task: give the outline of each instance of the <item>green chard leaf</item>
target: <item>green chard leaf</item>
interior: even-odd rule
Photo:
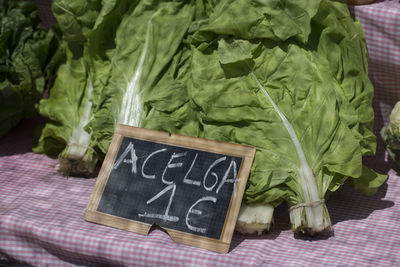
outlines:
[[[93,129],[93,141],[104,154],[107,150],[115,128],[118,124],[123,124],[140,127],[143,119],[148,111],[144,104],[146,97],[151,94],[151,88],[158,81],[176,53],[192,21],[194,10],[193,6],[181,2],[147,1],[139,3],[137,7],[124,17],[116,33],[116,48],[109,55],[111,63],[110,78],[102,93],[102,102],[89,126]]]
[[[36,7],[31,2],[25,1],[11,1],[5,0],[0,2],[0,21],[1,19],[0,45],[0,137],[5,134],[20,122],[24,118],[36,116],[38,103],[41,98],[45,88],[46,82],[55,71],[62,58],[62,52],[58,50],[59,42],[56,27],[47,31],[40,23]]]
[[[102,100],[100,97],[107,82],[110,70],[110,62],[106,55],[106,51],[115,48],[113,35],[119,25],[122,16],[127,9],[135,6],[135,2],[121,0],[107,2],[104,6],[100,6],[94,2],[70,1],[66,3],[59,1],[53,2],[53,9],[60,11],[54,14],[58,20],[70,19],[74,22],[79,21],[84,24],[76,24],[83,27],[78,31],[75,27],[70,28],[66,26],[62,28],[65,48],[67,55],[66,63],[60,67],[54,85],[51,89],[49,98],[41,101],[40,106],[40,114],[50,120],[43,129],[37,144],[34,148],[35,152],[59,157],[60,170],[66,175],[77,175],[92,176],[97,162],[101,156],[92,143],[93,130],[88,125],[93,118],[95,110],[100,106]],[[80,47],[81,54],[76,53],[76,47]],[[76,35],[83,36],[84,38],[72,37]],[[106,35],[111,38],[100,37]],[[99,15],[94,16],[94,12]]]
[[[249,210],[265,208],[267,212],[259,226],[268,228],[271,224],[273,208],[284,202],[288,204],[292,229],[296,232],[312,234],[332,229],[325,198],[349,179],[354,188],[370,196],[387,178],[362,165],[362,156],[375,154],[376,141],[373,132],[372,87],[367,74],[367,53],[360,24],[352,20],[344,3],[326,0],[310,1],[281,0],[167,1],[90,1],[86,3],[56,0],[56,15],[66,22],[63,29],[66,33],[64,41],[68,56],[67,64],[62,66],[48,100],[42,101],[40,112],[51,120],[43,132],[38,148],[41,152],[60,154],[62,158],[75,159],[68,154],[72,150],[80,150],[76,169],[81,172],[107,152],[115,127],[119,124],[143,127],[215,140],[250,145],[257,149],[243,201],[250,206]],[[241,227],[249,227],[246,218],[242,218]],[[250,230],[263,231],[258,227]]]
[[[257,150],[244,198],[246,203],[262,203],[275,206],[285,201],[290,207],[290,215],[294,232],[313,233],[331,229],[330,219],[324,202],[326,194],[337,189],[350,176],[355,187],[365,193],[375,190],[387,177],[366,170],[362,163],[362,155],[375,153],[376,142],[372,130],[373,114],[371,105],[373,89],[367,75],[365,44],[359,24],[351,19],[344,4],[328,1],[317,1],[310,5],[304,1],[222,1],[213,8],[208,20],[195,24],[199,27],[188,39],[192,52],[189,77],[180,88],[182,95],[187,92],[189,99],[187,104],[195,115],[185,117],[186,120],[199,120],[190,122],[198,131],[190,132],[206,138],[255,146]],[[157,129],[181,132],[183,127],[171,127],[161,123]],[[159,117],[173,115],[170,111],[157,110]]]

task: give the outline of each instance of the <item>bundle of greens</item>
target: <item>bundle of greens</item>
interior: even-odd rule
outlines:
[[[161,80],[155,87],[162,91],[180,86],[182,91],[186,89],[187,99],[176,99],[176,109],[164,110],[159,99],[148,101],[153,108],[147,117],[145,127],[198,136],[205,138],[254,146],[257,150],[237,225],[239,231],[246,232],[259,232],[271,226],[273,208],[285,201],[288,205],[293,232],[312,234],[332,229],[330,219],[325,202],[326,196],[340,187],[348,177],[355,188],[366,194],[373,194],[386,178],[362,165],[362,155],[372,155],[375,151],[375,137],[372,131],[373,121],[372,99],[373,89],[367,75],[367,53],[360,24],[351,18],[345,4],[325,0],[308,2],[296,1],[228,1],[217,2],[209,16],[188,39],[190,46],[190,61],[189,74],[175,76],[173,84],[170,79]]]
[[[39,111],[41,115],[50,119],[42,131],[39,139],[33,151],[37,153],[44,153],[50,156],[59,156],[59,169],[66,175],[73,174],[88,176],[93,174],[98,158],[97,152],[90,142],[92,137],[92,129],[87,128],[87,124],[93,117],[94,112],[101,102],[100,96],[108,77],[110,65],[106,52],[115,46],[114,35],[123,15],[130,7],[130,1],[107,1],[103,6],[101,0],[85,1],[70,1],[58,0],[52,2],[52,9],[62,31],[63,41],[67,56],[66,62],[60,68],[48,99],[44,99],[40,102]]]
[[[58,50],[59,42],[55,28],[48,31],[41,25],[36,7],[31,2],[25,1],[15,1],[1,0],[0,5],[0,104],[0,137],[2,136],[19,123],[21,119],[37,115],[37,108],[39,101],[42,97],[46,85],[46,81],[51,77],[62,59],[62,51]]]
[[[381,129],[380,134],[385,146],[385,148],[391,158],[398,164],[400,164],[400,101],[395,104],[392,110],[389,117],[389,123]]]
[[[274,207],[284,202],[288,205],[293,231],[311,234],[332,229],[325,199],[348,179],[355,188],[366,194],[373,194],[386,178],[362,165],[362,156],[374,154],[376,143],[372,130],[373,122],[372,100],[373,88],[367,76],[367,53],[360,24],[352,19],[344,3],[326,0],[304,1],[285,0],[161,1],[77,1],[56,0],[53,7],[57,19],[64,22],[64,44],[68,52],[67,63],[61,67],[49,99],[41,102],[40,113],[51,119],[44,129],[36,151],[59,156],[64,173],[88,174],[92,172],[98,158],[106,153],[116,125],[120,123],[210,139],[254,146],[257,150],[237,225],[241,232],[261,232],[271,226]]]
[[[160,77],[164,68],[171,60],[179,46],[191,22],[194,8],[183,1],[130,1],[126,0],[106,1],[69,1],[59,0],[53,2],[53,11],[63,31],[63,38],[67,53],[67,62],[61,67],[48,99],[40,101],[40,114],[50,119],[43,130],[37,146],[33,151],[59,157],[60,170],[65,174],[89,176],[93,174],[97,161],[107,152],[116,125],[121,123],[132,126],[140,126],[142,117],[145,112],[143,96]]]
[[[102,102],[89,125],[93,132],[93,144],[97,146],[102,153],[106,153],[115,129],[118,124],[123,124],[137,127],[141,126],[148,111],[143,102],[151,93],[152,85],[158,81],[176,53],[188,29],[193,17],[194,7],[182,1],[141,1],[130,14],[124,17],[116,33],[116,48],[109,54],[110,62],[110,74],[108,83],[103,89],[101,98]]]

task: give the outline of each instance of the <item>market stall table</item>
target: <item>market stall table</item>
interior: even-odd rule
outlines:
[[[317,237],[295,238],[290,228],[289,217],[285,204],[275,210],[275,223],[270,233],[261,236],[234,234],[229,253],[223,254],[175,243],[162,231],[156,229],[146,236],[87,222],[82,218],[96,179],[60,176],[56,168],[57,160],[31,152],[35,127],[43,121],[38,118],[23,121],[18,127],[0,140],[0,262],[19,262],[36,266],[60,266],[89,265],[136,266],[320,266],[400,266],[400,168],[387,156],[379,136],[376,156],[366,158],[365,164],[379,172],[388,174],[388,180],[373,197],[363,196],[346,184],[327,200],[327,205],[335,232],[334,236],[321,235]],[[395,102],[400,99],[400,4],[389,1],[365,6],[354,7],[352,11],[363,25],[370,56],[370,76],[376,90],[374,102],[376,134],[387,120],[387,114]]]

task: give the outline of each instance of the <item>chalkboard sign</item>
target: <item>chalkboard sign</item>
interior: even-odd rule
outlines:
[[[254,157],[255,149],[250,147],[178,135],[122,125],[118,125],[99,175],[85,214],[86,220],[147,235],[152,225],[156,225],[166,230],[174,241],[219,252],[227,252],[229,247],[250,168]]]

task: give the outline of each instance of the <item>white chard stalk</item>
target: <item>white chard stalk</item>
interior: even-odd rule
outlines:
[[[83,113],[78,125],[72,130],[72,134],[66,148],[59,159],[60,169],[65,175],[74,174],[91,175],[95,168],[97,161],[97,157],[96,153],[89,145],[90,143],[91,133],[88,133],[84,128],[88,123],[90,119],[91,112],[92,106],[91,98],[93,90],[93,86],[92,81],[88,78],[87,84],[88,88],[87,89],[86,101],[84,107]]]
[[[145,43],[142,50],[138,65],[134,74],[132,78],[128,82],[122,101],[122,107],[118,122],[119,123],[137,127],[140,126],[142,111],[143,113],[143,102],[141,98],[140,77],[141,79],[144,64],[149,44],[150,34],[152,20],[158,12],[155,12],[147,22],[146,36]]]
[[[246,234],[251,234],[256,233],[260,235],[265,231],[269,231],[270,228],[273,221],[273,215],[274,207],[269,204],[248,204],[242,203],[240,209],[238,217],[235,228],[235,230],[241,233]]]
[[[67,153],[68,156],[74,159],[79,159],[83,157],[88,147],[90,141],[91,133],[87,133],[83,128],[88,124],[90,117],[91,110],[92,106],[91,97],[93,91],[93,87],[92,83],[90,79],[88,79],[88,87],[85,106],[84,110],[83,115],[78,126],[73,129],[71,138],[70,139],[68,148]]]
[[[303,233],[307,232],[311,234],[320,232],[326,229],[331,230],[331,224],[328,212],[325,204],[318,194],[318,190],[314,175],[314,174],[308,163],[301,145],[292,126],[285,116],[274,102],[266,90],[261,84],[253,72],[251,74],[257,83],[257,84],[273,107],[279,116],[283,123],[295,147],[300,164],[299,173],[303,196],[304,201],[303,205],[293,209],[291,209],[289,213],[293,231]]]
[[[389,126],[390,133],[396,135],[400,135],[400,101],[398,101],[395,105],[391,112],[389,119],[389,123],[390,127]]]

